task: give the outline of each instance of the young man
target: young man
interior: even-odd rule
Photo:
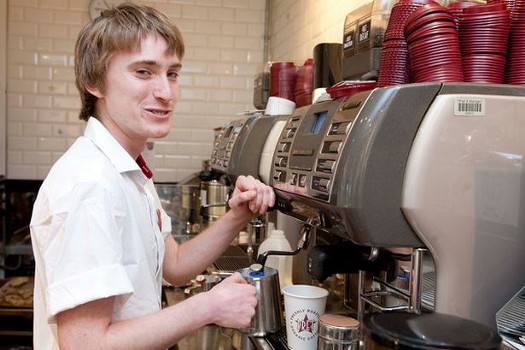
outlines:
[[[105,12],[81,31],[75,50],[75,71],[82,102],[80,118],[87,121],[86,131],[54,165],[42,186],[35,203],[31,226],[33,248],[36,262],[34,314],[34,349],[39,350],[166,349],[191,332],[207,324],[236,328],[246,327],[254,314],[256,303],[255,290],[237,272],[208,292],[199,294],[168,308],[161,309],[161,279],[175,284],[184,283],[210,266],[242,228],[254,217],[265,212],[276,200],[272,189],[251,177],[240,177],[229,201],[230,210],[213,225],[190,241],[178,245],[170,234],[166,219],[151,181],[151,173],[141,155],[148,139],[165,137],[170,129],[172,116],[179,93],[178,79],[184,48],[181,34],[166,16],[149,7],[127,4]]]

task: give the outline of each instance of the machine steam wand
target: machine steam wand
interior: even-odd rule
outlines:
[[[250,224],[247,234],[247,254],[250,261],[252,261],[254,250],[253,248],[254,240],[260,239],[264,236],[264,232],[266,225],[265,221],[262,217],[258,216],[250,221],[249,226]]]
[[[301,226],[301,237],[298,242],[297,247],[294,251],[276,251],[270,250],[258,255],[256,263],[259,263],[263,268],[269,255],[283,255],[292,256],[298,254],[302,250],[306,249],[308,246],[312,229],[320,223],[319,219],[317,216],[310,218]]]

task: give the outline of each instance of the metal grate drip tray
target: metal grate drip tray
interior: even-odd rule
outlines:
[[[248,267],[250,264],[250,259],[246,256],[222,256],[217,259],[213,265],[213,267],[219,271],[224,272],[230,272],[232,273],[241,269]]]

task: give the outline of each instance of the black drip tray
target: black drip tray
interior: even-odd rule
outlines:
[[[219,257],[215,263],[214,262],[214,267],[218,270],[222,272],[234,272],[244,268],[249,267],[251,261],[246,257]]]
[[[249,267],[252,262],[248,257],[246,251],[242,247],[235,245],[230,245],[221,256],[217,259],[213,265],[216,270],[223,272],[234,272],[244,268]]]
[[[275,350],[289,350],[289,349],[287,345],[286,329],[282,329],[277,332],[272,334],[266,335],[266,340],[271,347]]]

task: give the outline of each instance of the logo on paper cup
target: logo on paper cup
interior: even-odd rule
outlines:
[[[299,309],[292,313],[290,319],[290,323],[292,331],[295,337],[303,341],[308,341],[313,339],[317,337],[318,329],[318,320],[320,316],[319,313],[314,310],[308,309]]]

